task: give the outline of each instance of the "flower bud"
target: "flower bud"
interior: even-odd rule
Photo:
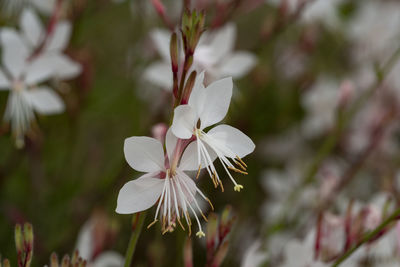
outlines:
[[[54,251],[51,255],[50,260],[50,267],[59,267],[58,258],[57,254]]]
[[[177,38],[177,34],[174,32],[171,37],[170,46],[170,54],[171,58],[172,70],[175,74],[176,73],[178,72],[178,60],[179,62],[178,55],[178,49]]]
[[[182,99],[181,104],[187,104],[191,93],[196,79],[197,73],[196,71],[192,71],[186,83],[183,93],[183,95]]]
[[[182,27],[181,29],[183,37],[184,42],[185,54],[193,55],[195,49],[202,33],[203,33],[204,29],[204,12],[198,12],[195,10],[193,11],[186,11],[183,16],[182,21]]]
[[[21,254],[23,250],[23,236],[21,226],[22,225],[18,224],[15,227],[15,241],[16,249],[18,254]]]
[[[27,247],[26,249],[29,251],[32,251],[33,249],[34,238],[33,229],[32,225],[29,223],[25,223],[24,226],[24,240]]]
[[[211,266],[215,266],[216,267],[220,266],[223,262],[224,259],[227,254],[229,247],[229,242],[227,241],[221,245],[215,255],[213,262]]]
[[[1,266],[6,267],[10,267],[10,261],[8,259],[4,259],[3,261],[3,265]]]
[[[62,260],[61,267],[69,267],[70,263],[70,257],[67,255],[65,255]]]
[[[208,221],[207,228],[206,233],[207,231],[207,239],[206,241],[207,251],[211,250],[211,252],[213,252],[215,245],[215,243],[217,238],[218,224],[218,217],[215,213],[211,213],[208,217]]]

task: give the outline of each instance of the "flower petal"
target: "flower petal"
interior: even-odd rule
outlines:
[[[55,27],[53,33],[47,43],[46,48],[47,51],[55,51],[55,52],[59,51],[63,51],[67,46],[70,38],[71,30],[71,24],[67,21],[62,21],[64,22],[59,22]]]
[[[172,90],[173,82],[171,67],[169,64],[162,62],[152,63],[149,67],[148,66],[144,73],[144,78],[149,82],[164,89],[171,91]]]
[[[93,267],[120,267],[124,265],[124,257],[122,257],[119,253],[112,251],[107,251],[102,253],[95,259],[95,260],[93,263]]]
[[[189,105],[181,105],[177,107],[176,107],[174,111],[174,115],[173,122],[171,128],[172,132],[179,138],[184,139],[188,139],[193,135],[193,131],[196,125],[198,118],[195,113],[194,109]]]
[[[9,89],[11,85],[9,80],[8,79],[5,75],[3,71],[0,68],[0,90],[2,90]]]
[[[232,91],[233,85],[231,76],[214,82],[208,86],[205,90],[205,95],[203,101],[197,101],[197,106],[196,110],[202,113],[198,113],[201,121],[201,130],[209,126],[219,122],[225,117],[229,108],[230,103],[232,95]]]
[[[230,23],[223,27],[217,31],[214,32],[211,36],[211,42],[210,40],[209,46],[215,51],[215,55],[218,55],[218,61],[229,55],[231,51],[233,51],[235,43],[236,37],[236,26],[232,23]]]
[[[171,128],[169,128],[166,134],[165,141],[166,149],[168,157],[171,160],[177,143],[178,139],[172,132]]]
[[[166,30],[156,29],[157,30],[153,30],[150,34],[150,36],[156,48],[160,55],[166,62],[170,62],[170,44],[171,34],[170,32]]]
[[[39,87],[26,92],[29,98],[29,100],[33,107],[38,113],[46,115],[53,114],[61,113],[65,110],[65,106],[63,100],[51,89],[47,87]]]
[[[88,261],[91,261],[95,247],[93,237],[92,235],[94,226],[92,220],[90,220],[84,223],[84,224],[81,228],[78,235],[77,241],[76,248],[79,252],[79,256]]]
[[[194,141],[188,145],[183,154],[180,161],[179,168],[184,171],[197,171],[199,167],[197,141]],[[216,153],[205,143],[203,145],[205,146],[209,154],[211,161],[214,161],[217,157]],[[202,156],[201,158],[201,168],[205,168],[209,165]]]
[[[224,125],[219,125],[211,129],[207,134],[207,136],[213,139],[213,142],[217,142],[218,146],[222,149],[223,148],[228,148],[228,150],[223,150],[227,157],[228,156],[232,158],[237,157],[235,156],[243,157],[254,151],[255,145],[249,137],[239,130],[235,128],[228,125],[222,124]]]
[[[125,159],[132,168],[138,171],[145,172],[153,172],[160,171],[164,169],[164,153],[162,145],[159,141],[153,138],[143,136],[139,137],[135,136],[125,139],[124,148]]]
[[[59,79],[66,80],[71,79],[75,77],[81,73],[82,69],[81,65],[78,63],[72,60],[67,56],[64,55],[60,53],[58,53],[51,56],[52,63],[54,76]]]
[[[45,32],[40,20],[36,13],[30,8],[25,8],[27,9],[24,9],[22,14],[20,18],[20,23],[22,31],[25,37],[29,42],[32,48],[34,49],[38,47],[43,37],[44,32]]]
[[[35,7],[36,8],[41,12],[47,15],[50,15],[54,9],[55,3],[56,5],[56,0],[30,0],[30,1]]]
[[[118,195],[116,212],[120,214],[130,214],[145,210],[149,208],[154,205],[157,200],[160,196],[162,192],[164,184],[164,180],[162,179],[147,177],[141,177],[127,183],[122,187]]]
[[[27,67],[25,73],[25,81],[27,85],[34,85],[42,82],[45,81],[51,77],[53,73],[54,68],[54,64],[52,64],[52,60],[48,57],[44,56],[39,56],[34,59]]]
[[[224,61],[220,68],[220,72],[222,77],[229,76],[231,76],[235,78],[240,78],[244,76],[246,74],[253,68],[256,63],[256,58],[252,53],[246,52],[237,52]]]
[[[0,32],[0,39],[2,46],[2,61],[4,65],[13,77],[14,79],[18,79],[22,73],[25,67],[27,59],[29,55],[29,51],[27,46],[21,36],[14,29],[8,28],[3,28]]]
[[[205,71],[202,71],[196,78],[190,97],[188,103],[195,111],[197,115],[202,114],[204,109],[207,105],[205,102],[206,100],[206,91],[204,85],[204,83]]]

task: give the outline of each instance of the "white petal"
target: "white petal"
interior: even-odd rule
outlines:
[[[214,32],[212,36],[212,40],[209,44],[212,49],[214,50],[216,55],[218,55],[219,59],[217,60],[219,60],[225,57],[232,51],[233,51],[234,46],[236,37],[236,27],[234,24],[230,23],[225,26],[217,31]]]
[[[173,79],[172,72],[170,64],[162,62],[152,63],[145,71],[144,74],[144,78],[149,82],[164,89],[171,91],[172,89],[173,83]]]
[[[231,76],[235,78],[240,78],[242,77],[250,71],[254,66],[256,62],[256,58],[252,53],[246,52],[239,52],[235,53],[231,56],[227,58],[223,64],[221,65],[220,70],[221,76],[225,77],[226,76]]]
[[[59,79],[66,80],[71,79],[75,77],[81,73],[82,69],[81,65],[78,63],[72,60],[68,57],[62,54],[57,54],[51,55],[52,59],[53,71],[55,77]]]
[[[162,192],[164,184],[164,179],[145,177],[141,177],[127,183],[122,187],[118,195],[116,212],[122,214],[130,214],[142,211],[147,209],[154,205],[157,200],[160,196]]]
[[[14,29],[6,28],[2,28],[0,35],[0,39],[2,46],[2,61],[4,65],[14,78],[19,78],[23,71],[25,67],[27,58],[29,57],[29,50],[27,46],[22,38]]]
[[[169,128],[166,134],[165,141],[166,149],[168,156],[169,159],[171,160],[177,143],[178,139],[172,132],[171,128]]]
[[[60,22],[56,25],[54,30],[50,38],[47,43],[46,48],[47,51],[62,51],[67,47],[69,40],[71,32],[71,24],[66,21],[62,21],[64,22]]]
[[[132,168],[138,171],[145,172],[153,172],[160,171],[164,169],[164,153],[162,145],[159,141],[153,138],[147,137],[142,136],[142,137],[135,136],[125,139],[124,148],[125,159]]]
[[[255,145],[249,137],[239,130],[235,128],[228,125],[218,125],[210,130],[207,135],[217,142],[219,146],[228,148],[232,152],[235,154],[231,155],[225,155],[233,158],[236,156],[243,157],[254,151]]]
[[[53,73],[54,67],[50,58],[45,56],[39,56],[34,59],[27,67],[25,73],[25,81],[27,85],[34,85],[42,82],[45,81],[51,77]]]
[[[198,162],[197,140],[188,145],[183,154],[179,165],[179,168],[184,171],[197,171],[199,167]],[[217,156],[213,150],[205,143],[204,144],[209,154],[211,161],[214,161],[217,157]],[[204,158],[201,158],[201,168],[204,168],[208,166],[208,165]]]
[[[209,126],[221,121],[226,115],[228,110],[232,95],[232,91],[233,85],[231,76],[214,82],[208,86],[205,90],[205,97],[202,102],[198,102],[196,110],[201,113],[198,114],[200,118],[201,122],[201,130]]]
[[[196,126],[196,124],[198,119],[193,108],[189,105],[179,105],[181,106],[176,107],[174,111],[174,115],[173,122],[171,128],[172,132],[179,138],[184,139],[188,139],[193,135],[193,131]]]
[[[56,0],[30,0],[33,5],[41,12],[47,14],[45,15],[50,15],[54,9],[54,5],[55,7]]]
[[[65,110],[65,106],[63,101],[60,96],[57,95],[52,89],[45,87],[39,87],[26,92],[32,105],[37,112],[45,115],[61,113]]]
[[[23,33],[25,37],[29,42],[33,48],[37,48],[39,45],[43,37],[44,32],[45,32],[40,20],[36,13],[30,8],[25,8],[27,9],[24,9],[22,14],[20,18],[20,25]]]
[[[195,111],[197,115],[202,114],[207,105],[205,101],[206,101],[206,91],[204,85],[204,79],[205,73],[203,70],[196,78],[195,83],[192,90],[188,103]]]
[[[4,73],[0,68],[0,90],[2,90],[9,89],[10,87],[10,83],[7,77],[6,77]]]
[[[150,35],[153,42],[160,55],[166,62],[170,62],[170,44],[171,34],[169,31],[158,29],[151,31]]]
[[[92,260],[94,247],[93,232],[93,224],[91,220],[88,221],[83,224],[78,235],[78,239],[77,241],[76,248],[79,252],[79,256],[88,261]]]
[[[124,257],[122,257],[119,253],[111,251],[108,251],[104,252],[97,257],[96,258],[92,265],[94,267],[122,267],[124,264]]]

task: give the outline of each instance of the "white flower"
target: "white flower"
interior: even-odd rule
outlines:
[[[39,84],[51,78],[66,79],[76,76],[81,70],[80,65],[74,62],[62,53],[68,42],[70,31],[70,25],[66,22],[62,22],[55,25],[54,32],[43,45],[44,38],[46,32],[35,13],[31,9],[26,9],[21,16],[20,25],[22,31],[22,35],[10,28],[2,28],[0,32],[0,40],[2,47],[2,60],[3,68],[0,68],[0,90],[10,90],[10,95],[8,100],[4,119],[11,122],[13,132],[17,139],[17,146],[23,145],[23,136],[29,128],[32,120],[34,120],[34,111],[46,115],[59,113],[65,110],[63,101],[56,93],[46,86],[36,86]]]
[[[236,28],[234,24],[229,24],[220,29],[210,33],[204,33],[201,37],[195,51],[192,69],[199,72],[205,70],[209,81],[213,81],[220,78],[230,76],[234,78],[241,78],[253,68],[256,62],[256,57],[251,53],[244,51],[234,51],[234,45],[236,37]],[[169,49],[171,33],[168,31],[156,29],[151,34],[152,41],[155,45],[158,52],[163,60],[152,64],[144,72],[145,79],[154,84],[168,90],[172,90],[173,81],[171,67]],[[181,55],[180,57],[183,61],[183,52],[181,48]]]
[[[241,263],[241,267],[255,267],[262,266],[263,262],[264,264],[268,258],[268,256],[267,252],[260,250],[262,249],[261,245],[262,245],[260,240],[256,240],[246,251]]]
[[[319,135],[330,129],[334,125],[335,119],[336,110],[338,105],[339,99],[339,85],[334,81],[324,78],[322,78],[308,91],[303,95],[302,102],[303,107],[307,110],[307,116],[303,124],[304,134],[308,137],[314,137]]]
[[[181,218],[185,219],[189,229],[189,234],[191,231],[191,221],[189,211],[193,214],[200,230],[195,234],[200,237],[204,236],[202,229],[196,210],[206,219],[195,197],[197,193],[212,205],[209,200],[197,187],[193,180],[183,172],[191,169],[192,161],[196,158],[196,154],[191,149],[186,149],[181,158],[178,167],[174,163],[177,144],[177,138],[168,130],[166,138],[167,159],[165,163],[164,153],[162,145],[158,140],[148,137],[131,137],[125,140],[124,151],[126,160],[133,169],[147,173],[139,178],[125,184],[120,191],[118,197],[116,212],[122,214],[129,214],[139,212],[145,210],[158,203],[153,223],[148,226],[149,227],[158,221],[158,216],[162,223],[162,229],[163,233],[174,230],[177,221],[184,230]]]
[[[301,14],[301,20],[306,23],[315,23],[315,21],[322,21],[326,23],[330,27],[336,27],[339,25],[340,19],[338,15],[338,10],[337,12],[338,7],[344,0],[315,0],[310,3]]]
[[[304,241],[301,242],[297,240],[290,241],[286,246],[284,250],[285,262],[281,267],[325,267],[330,266],[319,261],[314,261],[314,249],[315,235],[315,231],[311,231],[306,237]]]
[[[92,218],[84,224],[81,229],[79,233],[76,248],[78,251],[80,257],[88,262],[87,266],[92,267],[118,267],[123,266],[124,259],[119,253],[112,251],[105,251],[98,255],[93,259],[96,248],[94,233],[95,235],[95,222]]]
[[[352,54],[355,55],[361,64],[365,64],[364,59],[384,59],[397,48],[397,44],[399,39],[399,34],[398,29],[400,25],[400,6],[398,2],[394,1],[381,2],[373,1],[363,1],[352,22],[347,28],[349,37],[353,39],[357,45]]]
[[[226,116],[229,106],[232,94],[232,78],[225,78],[212,83],[206,89],[203,84],[204,76],[204,71],[197,78],[187,105],[180,105],[175,109],[173,123],[171,127],[172,131],[178,138],[187,139],[195,137],[196,141],[190,144],[188,149],[197,150],[197,168],[205,166],[216,188],[219,184],[223,190],[222,183],[216,170],[213,163],[214,159],[218,157],[228,175],[234,184],[234,191],[240,191],[243,187],[234,180],[228,169],[244,174],[246,174],[246,164],[240,159],[253,151],[255,146],[251,139],[246,135],[237,129],[227,125],[219,125],[213,128],[206,133],[204,129],[219,122]],[[233,162],[238,168],[234,167]],[[197,169],[195,165],[193,170]]]
[[[0,5],[1,11],[6,14],[13,14],[20,11],[22,7],[23,8],[30,4],[34,7],[39,11],[46,15],[50,15],[54,10],[56,0],[4,0]]]

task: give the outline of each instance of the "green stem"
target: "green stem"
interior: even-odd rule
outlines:
[[[131,265],[136,246],[137,242],[142,231],[147,212],[140,212],[135,214],[134,214],[132,218],[132,231],[125,257],[125,262],[124,267],[130,267]]]
[[[376,237],[383,230],[391,223],[396,220],[397,220],[400,215],[400,209],[397,209],[394,213],[383,222],[376,228],[371,232],[367,233],[357,244],[345,253],[333,263],[332,267],[336,267],[340,265],[343,262],[359,248],[364,244],[370,241]]]

